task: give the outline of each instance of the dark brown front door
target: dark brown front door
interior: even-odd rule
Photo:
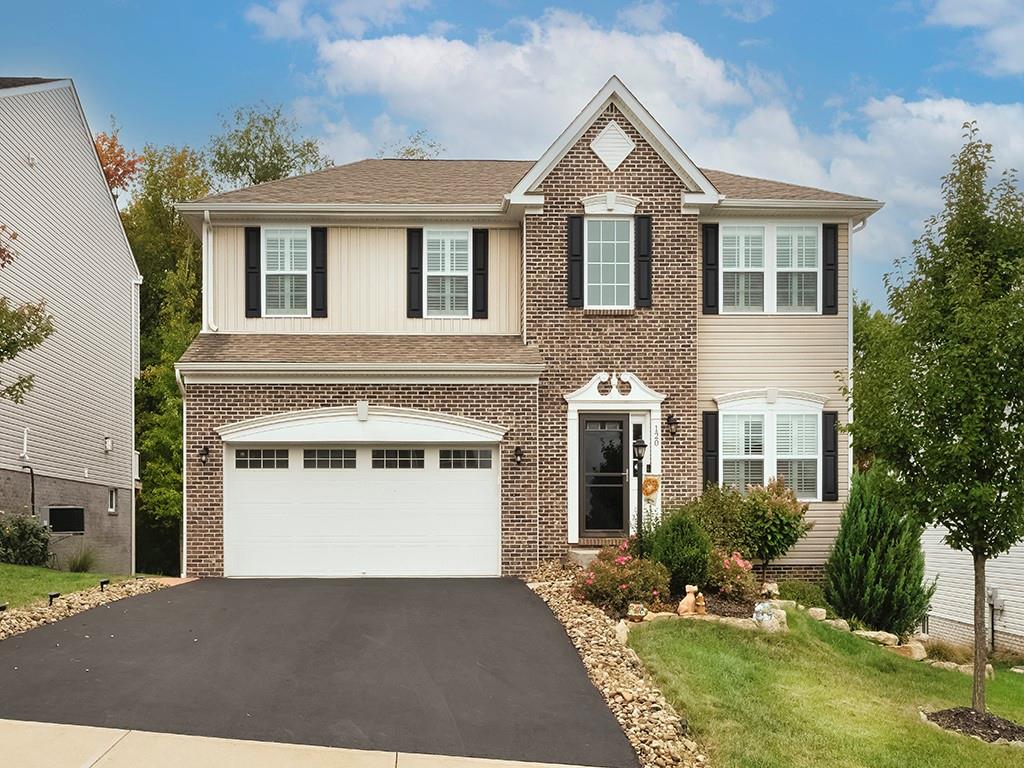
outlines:
[[[579,450],[580,470],[580,527],[582,537],[625,536],[628,517],[628,473],[629,469],[628,440],[628,414],[581,414]]]

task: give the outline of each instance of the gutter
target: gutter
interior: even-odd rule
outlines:
[[[377,374],[390,375],[427,374],[455,376],[462,375],[541,374],[547,367],[542,363],[466,363],[462,364],[444,363],[331,363],[305,362],[301,363],[265,362],[180,362],[175,366],[176,376],[181,384],[181,374],[194,373],[339,373]]]
[[[181,202],[174,205],[175,209],[183,213],[246,213],[255,214],[278,213],[313,214],[363,214],[386,215],[431,214],[502,214],[506,208],[506,204],[503,200],[497,203],[478,203],[456,204],[421,203],[384,204],[374,203],[251,203]]]

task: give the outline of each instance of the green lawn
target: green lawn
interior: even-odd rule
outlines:
[[[11,608],[21,606],[40,599],[45,599],[48,593],[54,591],[65,594],[98,585],[99,579],[108,578],[113,582],[122,580],[127,577],[93,573],[74,573],[54,570],[50,568],[0,564],[0,604],[8,603]]]
[[[640,626],[630,633],[630,642],[708,752],[715,768],[854,768],[962,768],[966,766],[993,768],[1024,766],[1024,752],[1013,747],[984,744],[962,735],[942,732],[919,720],[918,707],[933,710],[970,704],[971,678],[905,660],[860,639],[824,626],[795,611],[789,611],[790,633],[773,636],[702,623],[666,620]],[[988,686],[989,709],[994,713],[1024,723],[1024,676],[1002,670]]]

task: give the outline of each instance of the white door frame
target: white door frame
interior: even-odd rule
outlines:
[[[581,388],[565,396],[568,405],[567,422],[567,503],[568,543],[574,544],[580,541],[579,454],[579,413],[604,412],[628,413],[630,428],[624,448],[630,452],[629,467],[633,464],[631,456],[633,424],[641,424],[648,447],[644,464],[650,467],[649,474],[661,475],[661,405],[666,396],[651,389],[634,374],[625,371],[620,374],[602,372],[596,374]],[[630,471],[627,489],[631,500],[636,498],[636,480]],[[635,503],[630,503],[630,532],[635,531]],[[654,514],[660,515],[660,493],[654,498]],[[628,386],[628,392],[624,394],[619,386],[624,383]],[[609,389],[602,393],[605,384]]]

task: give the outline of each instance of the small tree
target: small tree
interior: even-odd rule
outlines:
[[[214,173],[231,186],[254,185],[328,167],[334,163],[323,153],[319,140],[300,136],[298,123],[293,119],[286,117],[280,105],[261,104],[240,109],[234,113],[233,121],[223,120],[223,132],[211,139],[209,148],[210,166]]]
[[[782,556],[814,526],[804,519],[808,506],[798,501],[792,489],[786,487],[781,479],[772,479],[766,486],[753,486],[745,498],[739,532],[743,553],[760,560],[762,580],[766,580],[768,564]]]
[[[403,142],[398,142],[381,147],[377,154],[377,158],[412,159],[431,159],[435,158],[444,151],[444,146],[430,137],[426,129],[419,129],[413,133]]]
[[[110,190],[116,199],[119,191],[127,189],[139,171],[144,158],[132,150],[128,150],[121,144],[119,136],[120,129],[111,115],[111,128],[110,133],[100,132],[96,134],[94,141],[100,163]]]
[[[885,278],[893,326],[883,331],[854,379],[854,434],[894,471],[898,505],[914,511],[921,522],[942,525],[948,546],[972,553],[974,575],[974,681],[972,703],[977,712],[985,712],[986,626],[986,563],[1024,538],[1024,360],[1024,197],[1012,172],[991,187],[987,178],[994,159],[991,146],[979,139],[975,124],[965,124],[965,142],[943,184],[944,210],[926,222],[924,233],[916,243],[908,271]]]
[[[921,527],[917,520],[892,504],[883,491],[885,467],[877,463],[869,472],[854,472],[849,498],[840,522],[840,529],[826,565],[825,598],[842,617],[857,619],[873,629],[889,631],[903,637],[910,634],[927,612],[936,585],[924,583],[924,557],[920,545]]]
[[[11,361],[21,353],[39,346],[54,330],[52,317],[47,313],[44,300],[13,305],[7,297],[0,296],[0,364]],[[34,374],[21,374],[8,383],[0,377],[0,399],[7,399],[20,404],[33,385]],[[9,266],[15,260],[18,233],[5,224],[0,223],[0,270]]]

